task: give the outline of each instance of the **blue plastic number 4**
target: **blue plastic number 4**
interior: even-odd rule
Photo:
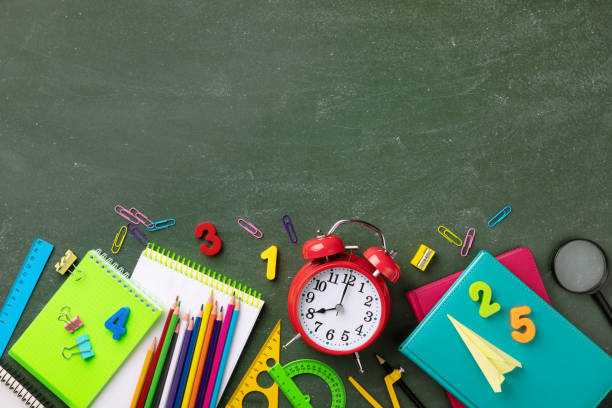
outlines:
[[[130,311],[129,307],[122,307],[105,322],[105,328],[109,330],[113,333],[113,340],[118,340],[128,331],[125,327],[126,322],[129,315]]]

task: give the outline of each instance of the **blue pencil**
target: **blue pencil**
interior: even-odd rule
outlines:
[[[201,321],[201,316],[195,320],[187,354],[184,365],[182,370],[181,379],[174,403],[174,408],[178,408],[181,407],[183,396],[186,386],[188,375],[192,360],[199,329]]]
[[[167,402],[166,408],[172,408],[177,394],[182,372],[182,368],[184,364],[186,357],[190,340],[192,334],[193,324],[193,319],[187,323],[187,320],[189,320],[188,314],[186,314],[185,319],[186,320],[185,324],[188,324],[182,343],[178,362],[176,367],[170,392]]]
[[[215,408],[217,404],[217,400],[219,396],[219,392],[222,380],[224,373],[225,367],[231,346],[231,344],[240,309],[240,302],[236,299],[236,305],[233,312],[230,324],[228,331],[221,361],[219,366],[217,378],[215,384],[213,393],[210,404],[210,408]]]

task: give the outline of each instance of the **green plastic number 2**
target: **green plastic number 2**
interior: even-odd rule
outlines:
[[[469,290],[469,294],[471,299],[476,302],[480,300],[480,292],[482,292],[482,298],[479,313],[481,317],[486,318],[499,311],[501,308],[500,304],[496,302],[491,303],[492,290],[488,284],[482,281],[476,281],[470,286]]]
[[[105,328],[109,330],[113,333],[113,340],[118,340],[128,331],[125,327],[126,322],[129,315],[130,311],[129,307],[122,307],[105,322]]]

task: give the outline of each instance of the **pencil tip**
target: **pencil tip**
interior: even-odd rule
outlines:
[[[384,364],[385,362],[385,361],[380,355],[376,354],[375,355],[380,365]]]

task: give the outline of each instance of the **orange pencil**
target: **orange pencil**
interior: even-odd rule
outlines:
[[[217,314],[217,301],[215,301],[212,311],[209,318],[203,343],[199,360],[193,387],[191,393],[189,403],[189,408],[195,408],[198,394],[199,387],[204,369],[207,354],[211,337],[212,331]]]
[[[153,341],[147,352],[135,390],[130,404],[130,408],[136,408],[140,394],[145,381],[148,370],[152,360],[155,349],[156,339],[158,338],[154,337]]]

